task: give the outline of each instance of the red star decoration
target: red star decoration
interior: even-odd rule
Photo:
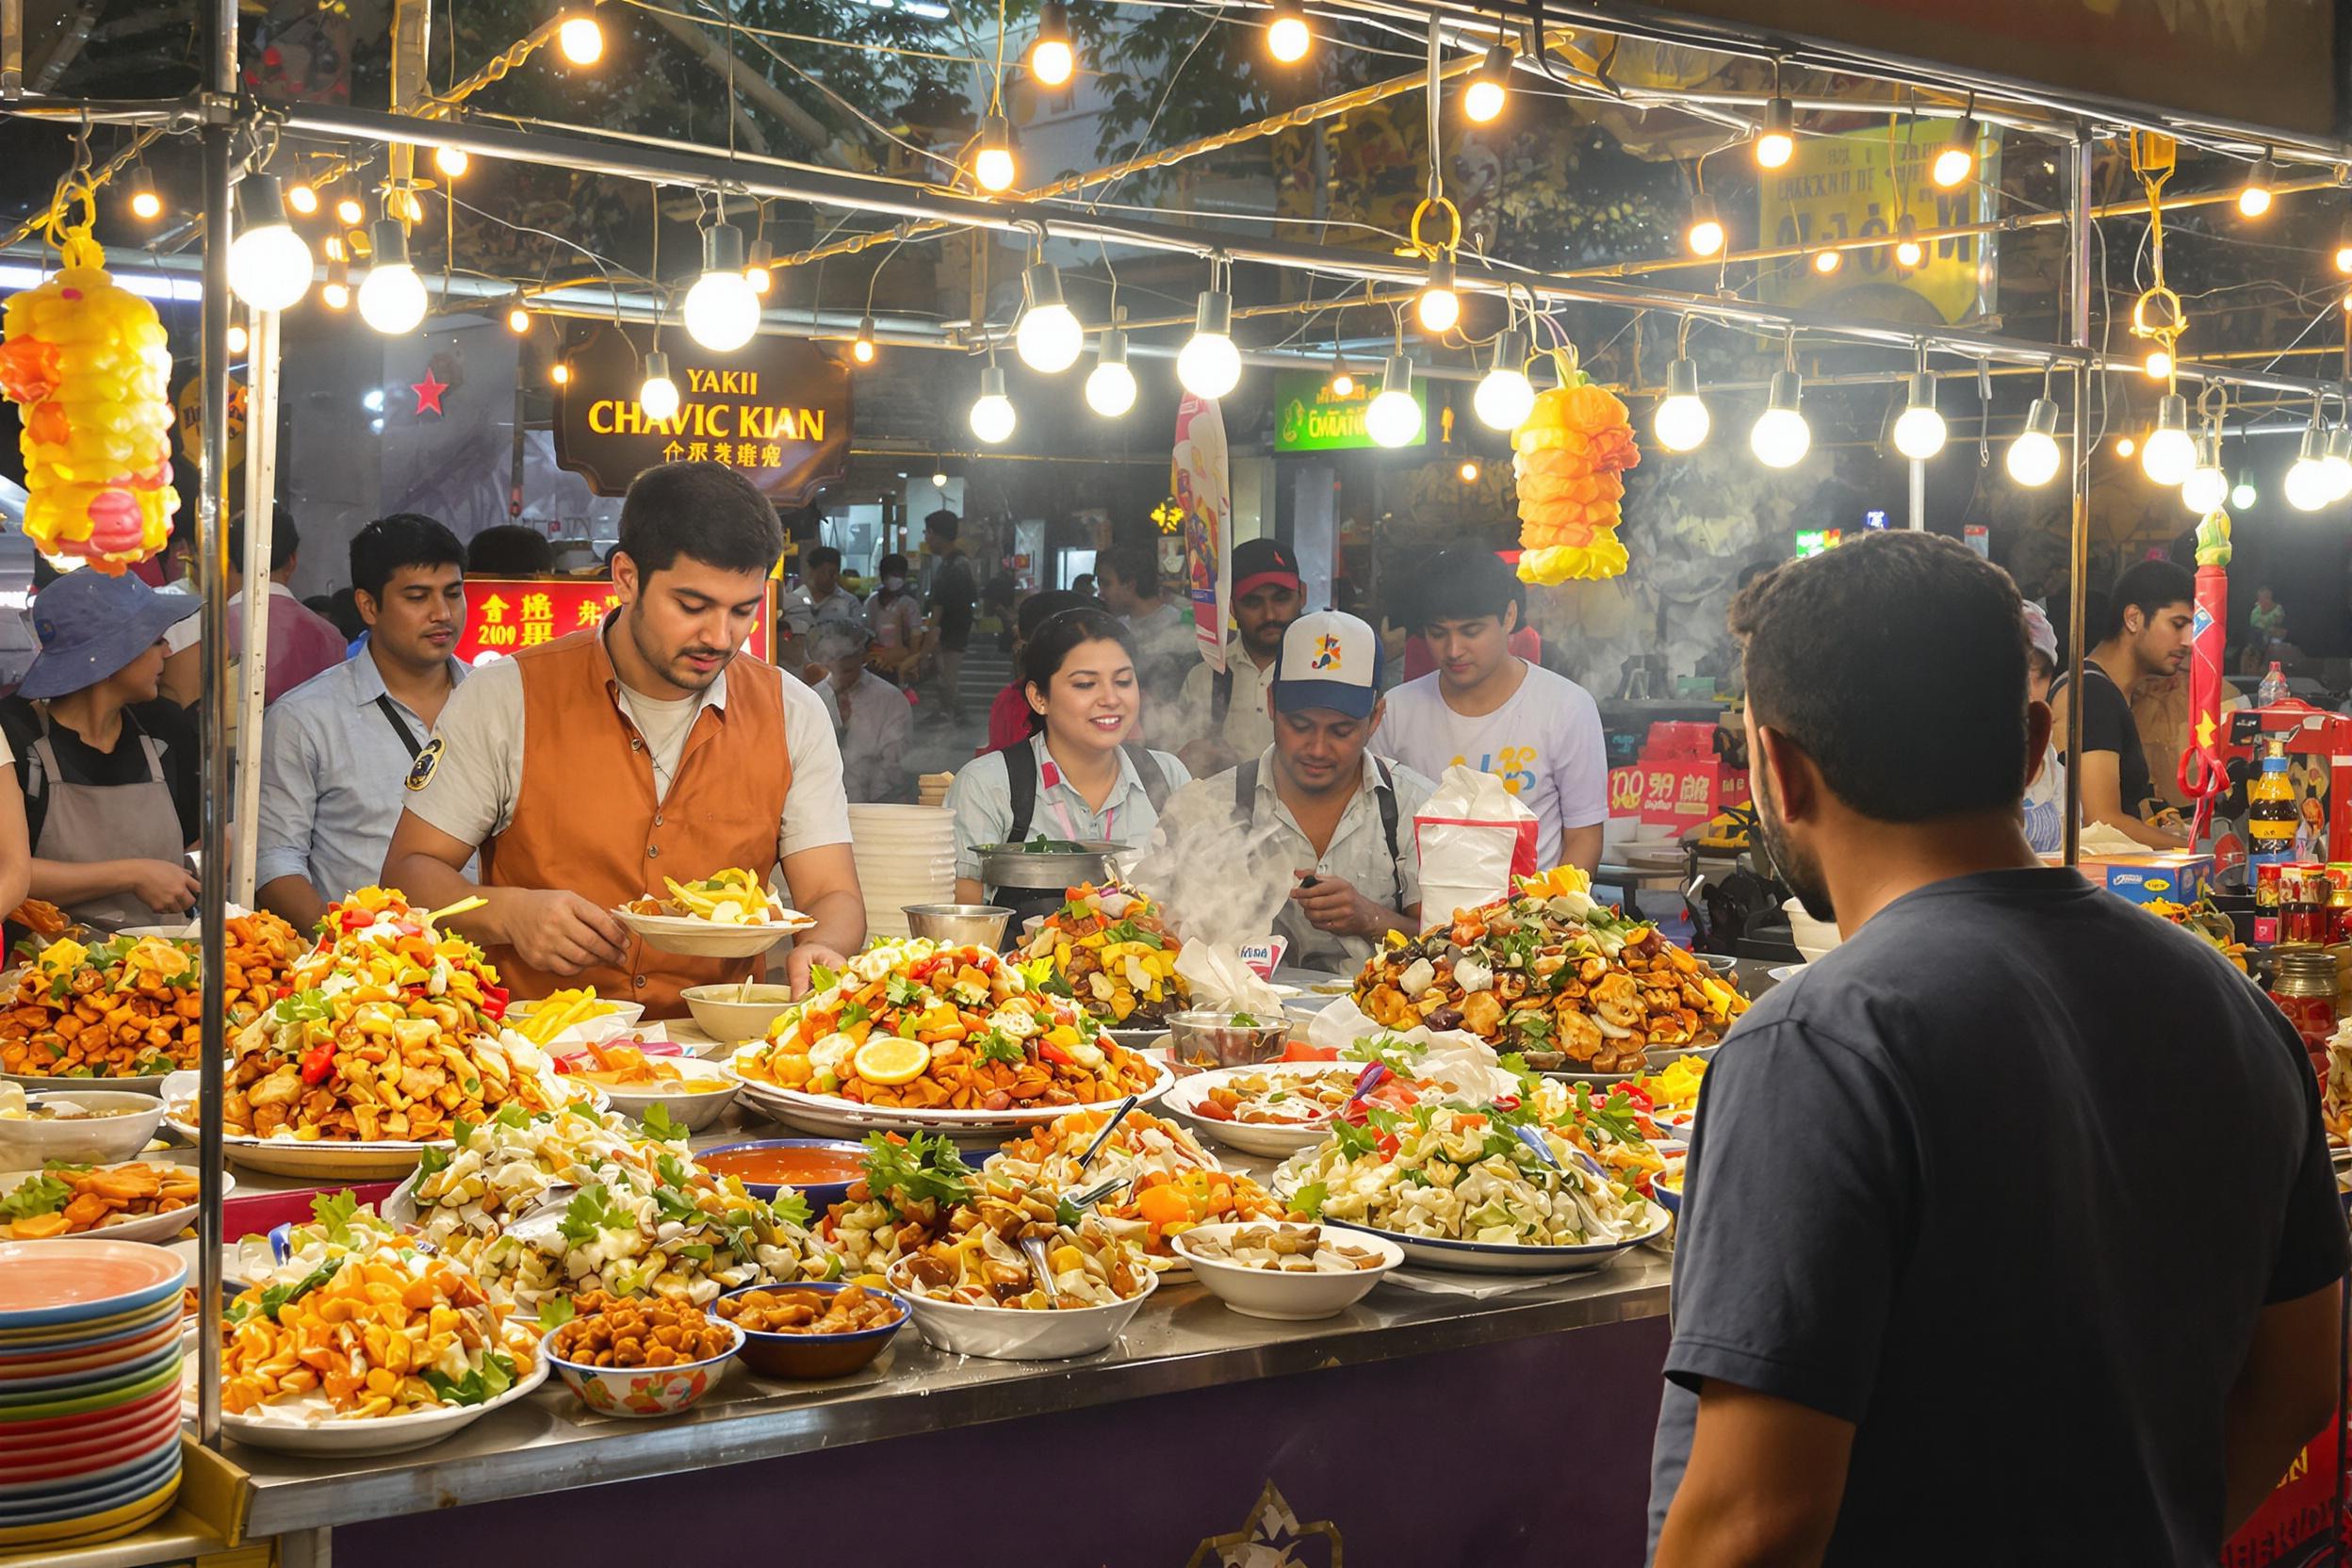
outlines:
[[[419,416],[429,411],[437,416],[446,416],[441,400],[444,394],[449,389],[448,384],[440,383],[429,368],[426,378],[411,386],[416,398],[416,412]]]

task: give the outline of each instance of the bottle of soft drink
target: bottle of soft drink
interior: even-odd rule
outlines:
[[[2258,688],[2257,706],[2267,708],[2283,700],[2290,694],[2280,662],[2275,661],[2270,663],[2268,672],[2262,678]]]

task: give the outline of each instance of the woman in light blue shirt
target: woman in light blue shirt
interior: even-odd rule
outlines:
[[[1019,890],[985,889],[980,880],[979,851],[985,845],[1025,841],[1036,836],[1139,847],[1150,840],[1168,794],[1191,777],[1178,758],[1134,743],[1142,700],[1131,635],[1121,621],[1099,608],[1085,605],[1047,617],[1024,646],[1021,670],[1033,732],[1028,742],[983,755],[960,772],[946,799],[955,818],[958,901],[1004,903]]]

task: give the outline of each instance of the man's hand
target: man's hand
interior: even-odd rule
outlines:
[[[566,890],[499,890],[498,897],[505,939],[529,966],[568,977],[595,965],[617,965],[627,961],[629,931],[611,912]]]
[[[1310,870],[1298,870],[1293,874],[1301,880],[1289,895],[1315,928],[1340,936],[1373,936],[1390,927],[1392,914],[1342,878]]]
[[[157,913],[184,913],[195,903],[200,886],[198,877],[181,863],[146,859],[124,861],[128,891]]]
[[[844,956],[828,947],[818,944],[800,942],[794,945],[788,956],[787,975],[790,992],[794,1000],[806,995],[810,988],[810,972],[814,966],[821,964],[837,971],[846,967],[847,960]]]

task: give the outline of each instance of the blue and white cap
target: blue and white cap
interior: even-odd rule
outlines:
[[[1369,624],[1354,615],[1332,610],[1304,614],[1286,629],[1272,681],[1273,702],[1278,710],[1329,710],[1358,719],[1367,718],[1380,698],[1384,658],[1380,637]]]

